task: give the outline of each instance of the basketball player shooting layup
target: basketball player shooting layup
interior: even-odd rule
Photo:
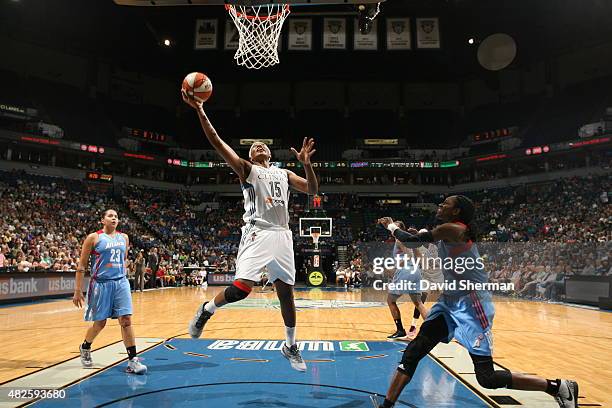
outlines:
[[[292,233],[288,225],[289,219],[288,212],[289,186],[308,194],[315,194],[318,190],[318,184],[310,159],[314,152],[314,141],[305,139],[300,151],[292,150],[304,167],[306,175],[305,179],[288,170],[282,170],[270,164],[271,152],[264,143],[254,143],[249,150],[249,161],[240,158],[233,149],[220,138],[203,110],[202,103],[191,98],[182,91],[183,100],[196,110],[202,127],[207,138],[212,145],[239,177],[244,197],[245,212],[243,217],[245,224],[242,228],[242,235],[237,257],[235,282],[224,291],[219,293],[212,301],[205,302],[197,311],[189,326],[189,332],[192,338],[199,338],[206,323],[219,307],[245,299],[259,280],[262,269],[267,266],[270,281],[274,284],[280,303],[282,316],[285,324],[286,341],[281,350],[283,356],[289,360],[293,370],[305,371],[306,367],[296,343],[296,313],[293,294],[293,286],[295,282],[295,266]]]
[[[382,408],[393,407],[404,387],[410,382],[420,361],[440,342],[448,343],[453,337],[468,350],[473,363],[477,381],[482,387],[490,389],[505,388],[532,391],[543,391],[554,397],[561,408],[577,408],[578,384],[570,380],[553,380],[502,370],[494,370],[492,355],[492,326],[494,314],[494,307],[490,291],[461,290],[461,282],[484,283],[488,281],[488,275],[484,269],[475,241],[477,234],[473,221],[475,209],[471,200],[463,195],[449,196],[439,207],[436,215],[441,224],[431,231],[401,230],[390,217],[381,218],[378,222],[391,231],[393,236],[409,247],[438,242],[438,255],[444,262],[442,271],[445,283],[457,285],[457,289],[445,290],[429,312],[415,339],[407,347],[389,388]],[[453,260],[454,269],[447,260]],[[466,267],[462,270],[458,267],[460,264]]]
[[[76,273],[76,281],[73,302],[79,308],[83,306],[84,300],[82,289],[83,278],[85,269],[91,254],[96,256],[92,270],[87,295],[86,309],[84,317],[86,321],[94,321],[93,325],[87,330],[84,341],[80,347],[81,362],[84,367],[91,367],[93,363],[91,357],[91,345],[95,338],[105,326],[107,318],[118,318],[124,343],[126,347],[129,359],[127,373],[143,374],[147,372],[147,367],[141,363],[136,355],[135,337],[131,324],[132,307],[130,285],[126,277],[126,257],[129,246],[128,236],[116,230],[119,220],[116,210],[109,209],[103,212],[102,219],[103,229],[88,235],[83,244],[79,264]]]

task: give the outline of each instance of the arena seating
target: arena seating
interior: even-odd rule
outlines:
[[[85,183],[13,172],[0,172],[0,211],[3,215],[0,224],[0,237],[6,265],[23,271],[41,269],[73,270],[78,260],[80,246],[86,234],[99,228],[99,212],[105,208],[116,208],[120,215],[120,230],[129,234],[135,250],[157,247],[161,253],[162,267],[175,271],[186,265],[215,265],[232,271],[240,238],[242,222],[242,202],[240,198],[217,197],[213,194],[155,190],[131,185],[121,185],[121,196],[90,191]],[[488,258],[491,281],[515,282],[515,295],[543,298],[560,298],[563,276],[574,274],[612,275],[609,255],[612,251],[612,209],[606,192],[612,191],[612,179],[607,176],[596,177],[564,179],[544,184],[475,192],[469,195],[477,205],[477,221],[484,252],[494,254]],[[382,205],[375,200],[346,194],[324,195],[325,216],[334,218],[334,236],[324,244],[332,248],[338,245],[349,245],[351,258],[360,260],[362,272],[367,272],[373,257],[383,255],[390,250],[391,240],[388,232],[376,224],[377,217],[390,216],[417,228],[434,226],[435,221],[433,212],[399,205]],[[309,238],[299,238],[297,232],[298,218],[308,215],[305,195],[293,195],[290,213],[297,253],[312,243]],[[422,201],[439,203],[441,196],[422,196]],[[198,208],[202,202],[216,202],[218,208]],[[523,257],[525,253],[540,254],[534,258]]]

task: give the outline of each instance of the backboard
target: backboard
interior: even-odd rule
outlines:
[[[311,232],[320,230],[320,237],[332,237],[332,229],[333,225],[332,218],[299,218],[299,233],[300,237],[311,237]]]

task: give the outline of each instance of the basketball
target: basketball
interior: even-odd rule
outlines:
[[[182,83],[182,89],[186,92],[188,96],[192,97],[200,102],[206,102],[210,97],[213,89],[211,80],[205,74],[197,72],[192,72],[185,77]]]

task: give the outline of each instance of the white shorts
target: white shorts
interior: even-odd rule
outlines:
[[[431,283],[443,283],[444,279],[443,274],[441,270],[429,269],[425,269],[427,270],[422,270],[422,279],[429,281]]]
[[[242,226],[242,237],[237,256],[235,279],[242,279],[259,282],[264,268],[267,267],[268,281],[273,282],[278,279],[290,285],[295,285],[295,264],[292,235],[291,230],[265,230],[252,225]]]

